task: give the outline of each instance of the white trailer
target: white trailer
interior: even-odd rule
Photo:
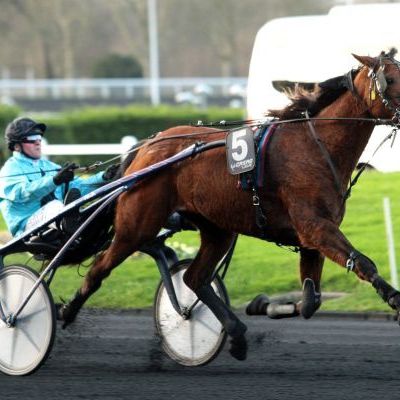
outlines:
[[[340,6],[333,7],[327,15],[279,18],[268,22],[258,31],[254,44],[250,65],[247,92],[247,112],[249,118],[262,118],[267,109],[282,108],[288,101],[285,95],[277,91],[272,85],[273,81],[285,80],[299,82],[319,82],[345,73],[358,66],[358,62],[352,57],[351,53],[376,56],[383,50],[387,51],[392,47],[400,48],[400,31],[397,26],[400,13],[400,3],[372,4]],[[395,155],[400,149],[400,137],[391,149],[389,142],[385,144],[370,162],[373,167],[383,172],[400,171],[400,157]],[[359,162],[368,162],[377,145],[390,131],[390,127],[376,127],[370,141]]]

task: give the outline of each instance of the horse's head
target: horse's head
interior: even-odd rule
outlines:
[[[362,68],[355,81],[358,92],[368,106],[370,114],[376,118],[393,118],[393,121],[398,124],[400,121],[400,63],[393,58],[397,50],[392,49],[389,53],[382,52],[378,57],[374,57],[353,55],[356,59],[362,63],[365,68]]]

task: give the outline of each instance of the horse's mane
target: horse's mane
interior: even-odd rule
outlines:
[[[282,119],[295,119],[304,117],[304,113],[306,110],[311,117],[317,114],[323,109],[335,101],[339,97],[348,90],[352,88],[352,81],[358,70],[355,70],[346,75],[335,77],[320,83],[315,83],[313,89],[308,90],[302,85],[297,85],[296,83],[294,90],[287,90],[285,91],[291,102],[288,106],[280,110],[268,110],[266,115]]]

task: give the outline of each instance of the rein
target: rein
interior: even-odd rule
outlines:
[[[221,121],[216,123],[192,125],[196,127],[210,127],[227,126],[248,127],[265,126],[286,124],[295,123],[302,123],[310,121],[338,121],[361,122],[369,122],[375,125],[393,125],[392,119],[367,118],[335,117],[308,117],[304,118],[300,118],[284,120],[268,120],[262,119],[254,120],[232,121],[232,123],[228,123],[225,121]],[[230,132],[232,129],[220,129],[216,131],[213,130],[208,132],[195,132],[188,134],[175,135],[162,137],[158,138],[155,136],[150,137],[143,145],[128,151],[118,156],[104,162],[103,163],[107,163],[120,157],[136,152],[146,145],[153,144],[166,140],[192,138],[197,136],[225,132]]]
[[[335,180],[336,187],[340,192],[340,182],[334,166],[326,149],[318,137],[312,121],[334,121],[367,122],[372,123],[375,125],[390,125],[395,127],[392,133],[382,141],[373,154],[373,156],[388,138],[395,137],[395,133],[400,127],[400,106],[395,107],[390,100],[385,97],[385,91],[387,84],[383,71],[385,65],[384,60],[388,60],[394,64],[400,69],[400,63],[393,58],[394,53],[392,51],[387,54],[382,52],[375,67],[371,68],[368,75],[371,79],[370,92],[370,100],[372,101],[375,97],[375,87],[385,107],[394,113],[391,119],[345,117],[310,117],[307,111],[305,111],[305,117],[283,120],[254,119],[233,121],[229,122],[223,120],[215,123],[205,124],[201,121],[192,126],[216,128],[219,127],[227,127],[227,129],[205,132],[194,132],[189,134],[168,136],[159,138],[153,134],[145,143],[126,152],[102,162],[98,161],[89,166],[75,168],[81,172],[89,172],[135,152],[145,146],[157,143],[164,140],[192,138],[201,135],[232,131],[228,127],[247,127],[276,125],[307,122],[312,135],[319,147],[331,170]],[[352,70],[346,76],[346,87],[354,96],[360,97],[354,88]],[[345,200],[350,194],[351,187],[356,183],[359,177],[365,168],[361,168],[355,179],[351,181],[350,186],[345,195]],[[5,176],[1,176],[0,179],[35,174],[38,172],[30,172]],[[51,169],[42,172],[50,172],[59,171],[59,169]],[[377,73],[374,71],[378,67]]]
[[[370,158],[366,163],[364,163],[355,176],[350,182],[349,186],[344,196],[344,200],[347,200],[351,195],[351,191],[358,181],[359,178],[364,171],[370,163],[370,162],[377,152],[387,140],[392,139],[392,144],[397,134],[397,128],[394,128],[389,135],[386,136],[377,147]]]
[[[391,119],[343,117],[305,117],[301,118],[297,118],[284,120],[262,119],[258,119],[231,121],[225,121],[213,122],[209,124],[203,124],[201,120],[195,125],[191,125],[198,127],[211,127],[216,128],[220,126],[229,127],[248,127],[276,125],[310,122],[313,121],[337,121],[360,122],[369,122],[375,125],[389,125],[399,127],[399,123],[398,120],[394,121],[394,117]],[[197,136],[224,132],[228,132],[232,129],[220,129],[216,131],[212,130],[208,132],[195,132],[188,134],[180,135],[176,135],[158,138],[154,135],[150,136],[145,143],[141,145],[109,159],[105,161],[98,161],[88,166],[75,168],[77,171],[83,173],[92,171],[97,169],[116,160],[120,160],[123,157],[136,152],[145,146],[167,140],[192,138]],[[0,179],[35,174],[39,172],[31,172],[4,176],[0,176]],[[42,171],[46,173],[59,171],[59,169],[54,169]],[[400,118],[400,111],[399,109],[396,118]]]

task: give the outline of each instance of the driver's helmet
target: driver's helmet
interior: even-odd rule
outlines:
[[[7,125],[5,132],[5,141],[7,145],[9,150],[13,151],[16,143],[20,143],[29,136],[39,134],[43,136],[45,132],[47,127],[44,123],[38,123],[31,119],[23,117],[20,117],[15,119]]]

